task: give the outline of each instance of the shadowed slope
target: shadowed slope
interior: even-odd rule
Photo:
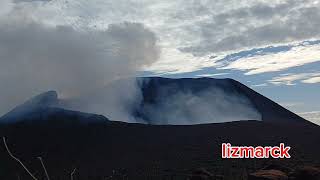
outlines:
[[[150,119],[147,114],[145,110],[148,106],[152,105],[156,107],[158,103],[164,99],[169,98],[171,94],[182,92],[190,92],[194,94],[198,94],[204,91],[209,91],[209,92],[213,89],[218,89],[222,91],[226,94],[231,96],[243,98],[244,97],[249,100],[251,104],[256,111],[261,114],[261,120],[269,122],[274,122],[281,123],[288,122],[292,122],[311,123],[297,115],[291,112],[278,104],[267,98],[244,85],[232,79],[224,79],[202,78],[196,78],[198,79],[191,78],[173,79],[157,77],[150,78],[140,78],[143,98],[140,108],[137,109],[137,115],[142,117],[146,119]],[[235,110],[233,106],[230,106],[229,109],[224,109],[225,113],[231,112]],[[258,119],[243,119],[239,118],[234,120],[260,120]],[[241,114],[238,115],[241,117]]]
[[[49,91],[44,93],[43,93],[32,98],[21,105],[18,106],[0,118],[0,123],[14,123],[18,121],[29,121],[33,122],[34,120],[38,121],[41,120],[45,121],[55,119],[74,119],[78,120],[82,122],[89,122],[104,121],[109,120],[103,116],[99,115],[86,113],[75,111],[67,110],[60,108],[58,108],[60,101],[56,92],[54,91]]]
[[[300,123],[306,122],[310,123],[311,122],[307,121],[301,117],[278,104],[264,96],[251,89],[235,80],[231,80],[233,84],[249,98],[262,115],[262,119],[263,121],[274,122],[287,122],[289,123],[294,121],[295,122],[302,122]]]

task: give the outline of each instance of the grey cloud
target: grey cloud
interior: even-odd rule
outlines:
[[[309,112],[299,113],[299,115],[312,122],[316,124],[320,124],[320,111],[312,111],[314,112]]]
[[[11,11],[13,7],[13,2],[12,4],[11,0],[2,0],[0,3],[0,17],[5,15]]]
[[[253,6],[232,10],[213,16],[211,22],[200,23],[202,41],[197,45],[180,49],[183,51],[192,52],[196,55],[202,55],[208,53],[232,50],[269,45],[275,43],[283,43],[301,40],[305,40],[319,37],[320,33],[318,30],[320,23],[320,7],[315,5],[305,5],[311,1],[304,2],[296,0],[298,1],[288,1],[284,3],[273,6],[269,4],[257,4]]]
[[[39,1],[48,2],[53,0],[14,0],[12,1],[16,3],[23,2],[32,2]]]

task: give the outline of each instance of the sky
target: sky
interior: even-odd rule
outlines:
[[[159,56],[156,60],[140,69],[140,76],[160,76],[176,78],[187,77],[233,78],[298,114],[320,125],[320,29],[320,0],[314,0],[163,0],[43,0],[0,0],[0,26],[16,24],[36,23],[46,27],[69,27],[78,32],[94,32],[109,31],[110,25],[123,22],[141,24],[156,35],[159,48]]]

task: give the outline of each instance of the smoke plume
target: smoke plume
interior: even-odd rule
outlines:
[[[153,124],[193,124],[252,119],[262,119],[252,106],[249,100],[244,97],[223,92],[216,87],[196,94],[192,92],[176,90],[171,93],[166,93],[155,104],[151,104],[140,107],[144,100],[140,84],[134,79],[139,71],[158,60],[160,51],[157,42],[156,35],[142,24],[127,22],[109,25],[106,30],[88,29],[76,29],[70,26],[58,26],[48,25],[35,20],[28,13],[28,9],[14,7],[14,1],[5,0],[4,6],[0,7],[2,14],[0,19],[0,116],[33,96],[51,90],[57,91],[61,100],[59,106],[63,108],[106,115],[109,119],[130,122],[139,122]],[[144,114],[144,118],[136,115],[137,111]]]
[[[156,61],[159,55],[159,49],[157,45],[157,39],[154,33],[147,29],[143,24],[126,22],[117,24],[112,24],[105,30],[77,30],[69,26],[49,26],[35,21],[25,12],[20,12],[16,9],[7,16],[0,17],[0,82],[1,86],[0,91],[0,115],[5,113],[18,104],[35,95],[50,90],[55,90],[59,92],[60,97],[67,98],[75,97],[105,86],[114,80],[136,76],[136,72]],[[126,95],[136,91],[134,85],[126,86]]]

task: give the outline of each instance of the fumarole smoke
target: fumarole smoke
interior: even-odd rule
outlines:
[[[140,106],[144,100],[141,84],[137,82],[135,78],[140,70],[158,61],[161,51],[155,33],[140,23],[122,22],[111,24],[105,29],[77,29],[71,26],[50,25],[34,20],[27,9],[16,8],[16,2],[7,0],[6,6],[0,18],[0,115],[4,114],[19,104],[33,96],[49,90],[57,90],[61,100],[60,107],[68,109],[101,114],[113,120],[154,124],[194,124],[253,119],[258,120],[262,118],[245,97],[237,97],[231,94],[227,94],[217,89],[212,89],[196,94],[189,92],[180,92],[169,94],[154,105]],[[137,110],[145,116],[136,116]]]

